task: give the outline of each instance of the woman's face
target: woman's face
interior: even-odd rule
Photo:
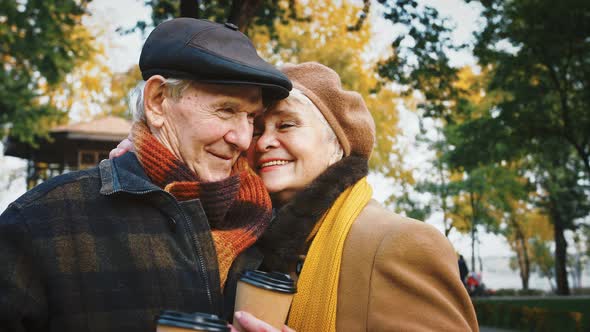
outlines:
[[[280,101],[255,120],[253,140],[248,153],[251,165],[261,177],[275,204],[282,205],[291,199],[296,193],[304,188],[332,164],[340,158],[338,143],[320,112],[311,101],[300,92],[294,91],[287,99]]]

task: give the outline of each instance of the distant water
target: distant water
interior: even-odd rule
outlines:
[[[522,289],[522,284],[518,270],[511,270],[509,264],[510,260],[510,256],[490,256],[486,257],[482,257],[482,278],[486,288],[493,289],[509,288],[516,289]],[[547,291],[552,290],[547,278],[541,278],[536,272],[532,272],[529,279],[529,289],[539,289]],[[590,264],[587,264],[582,274],[581,283],[583,287],[590,287]],[[570,289],[574,284],[570,275],[569,281]],[[466,261],[470,264],[472,258],[465,256]],[[476,267],[479,272],[479,263],[476,259]]]

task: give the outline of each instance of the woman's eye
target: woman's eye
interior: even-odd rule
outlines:
[[[279,124],[278,128],[281,129],[287,129],[294,126],[294,124],[292,123],[283,123]]]

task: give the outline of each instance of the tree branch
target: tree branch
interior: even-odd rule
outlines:
[[[544,64],[548,69],[550,74],[550,77],[554,84],[558,92],[561,106],[561,113],[562,119],[564,123],[565,128],[563,128],[563,135],[566,139],[573,146],[580,157],[583,163],[586,170],[587,176],[590,177],[590,156],[586,152],[583,146],[578,143],[573,133],[573,129],[571,127],[571,123],[569,107],[567,101],[567,92],[560,82],[559,76],[553,66],[546,61]]]
[[[297,12],[297,1],[295,0],[289,0],[289,18],[295,21],[300,22],[311,22],[311,16],[303,17],[299,17],[298,13]]]
[[[349,31],[358,31],[361,29],[364,22],[368,16],[370,11],[370,7],[371,3],[370,0],[363,0],[364,4],[358,19],[354,26],[348,26],[347,29]]]
[[[199,1],[201,0],[181,0],[180,5],[180,17],[184,17],[199,18]]]
[[[232,23],[238,26],[240,31],[245,33],[250,23],[255,16],[256,13],[262,4],[263,0],[234,0],[232,3],[229,16],[228,17],[228,22]]]

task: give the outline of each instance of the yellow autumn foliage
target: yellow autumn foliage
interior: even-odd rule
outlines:
[[[56,108],[69,113],[71,119],[78,121],[87,121],[104,112],[101,107],[106,99],[108,93],[107,88],[110,84],[112,73],[107,64],[105,45],[96,42],[96,39],[104,32],[95,27],[92,31],[87,27],[83,25],[71,27],[68,32],[71,37],[79,43],[85,43],[94,45],[90,48],[86,58],[80,58],[75,62],[74,69],[66,76],[64,80],[56,85],[48,85],[45,81],[40,81],[38,85],[40,95],[45,96],[38,101],[42,103],[49,99],[49,104]]]

